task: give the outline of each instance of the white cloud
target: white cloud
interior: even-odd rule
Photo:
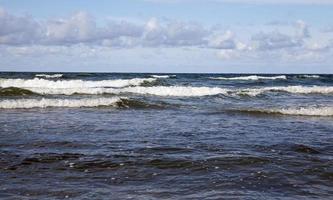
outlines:
[[[333,43],[328,35],[323,41],[305,21],[299,20],[293,23],[283,24],[283,28],[280,24],[272,24],[268,27],[255,27],[245,34],[233,30],[232,26],[225,30],[220,27],[208,27],[198,23],[175,20],[163,20],[155,18],[151,18],[144,22],[121,19],[114,19],[98,24],[94,17],[85,12],[78,12],[66,17],[46,20],[38,20],[28,16],[19,16],[11,14],[0,8],[0,52],[14,58],[28,56],[33,57],[42,55],[57,56],[61,54],[83,58],[90,57],[107,56],[102,52],[120,49],[124,50],[137,48],[162,49],[177,49],[181,50],[185,48],[209,52],[218,58],[224,60],[273,60],[277,59],[284,60],[302,60],[321,59],[333,49]],[[258,29],[259,33],[253,35]]]
[[[35,42],[36,41],[41,39],[42,35],[42,28],[40,24],[30,16],[25,16],[19,17],[9,14],[7,11],[0,7],[0,44],[17,45],[21,44],[22,43],[30,44]]]

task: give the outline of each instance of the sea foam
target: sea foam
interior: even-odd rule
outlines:
[[[0,101],[0,108],[3,109],[9,109],[30,108],[37,108],[58,107],[68,107],[72,108],[83,107],[87,107],[108,106],[116,106],[118,102],[121,102],[121,98],[117,97],[113,97],[111,98],[94,98],[72,99],[50,99],[46,98],[40,99],[16,99],[6,100]]]
[[[270,87],[256,88],[242,89],[237,92],[239,94],[243,94],[251,96],[255,96],[268,92],[284,92],[298,94],[333,94],[333,86],[282,86],[278,87]]]
[[[284,75],[278,76],[263,76],[251,75],[249,76],[232,77],[210,77],[210,79],[221,80],[248,80],[252,81],[261,80],[271,80],[282,79],[286,79],[288,78]]]
[[[89,94],[93,95],[104,94],[113,94],[130,93],[146,95],[167,96],[192,97],[190,96],[205,96],[221,94],[226,94],[229,90],[222,88],[201,87],[181,86],[158,86],[148,87],[136,86],[138,87],[114,88],[58,88],[54,89],[46,88],[29,88],[29,90],[35,93],[44,94],[60,94],[64,95],[83,94]]]
[[[246,109],[242,110],[242,109],[236,111],[248,113],[252,113],[270,114],[275,114],[290,115],[309,116],[333,116],[333,107],[326,106],[324,107],[309,107],[289,108],[283,108],[263,109]]]
[[[177,75],[151,75],[151,77],[156,78],[162,78],[160,79],[164,78],[167,78],[174,77]]]
[[[233,96],[236,95],[246,95],[254,97],[258,95],[263,94],[269,92],[283,92],[297,94],[315,94],[326,95],[333,94],[333,86],[291,86],[271,87],[253,88],[235,89],[231,88],[209,87],[178,86],[155,86],[149,87],[138,86],[134,87],[114,88],[93,87],[93,88],[88,87],[62,88],[33,87],[26,87],[22,89],[28,90],[34,93],[46,95],[48,94],[55,95],[65,95],[84,94],[91,95],[112,94],[116,94],[129,93],[145,95],[167,96],[171,96],[188,97],[218,95],[218,94],[229,95]]]
[[[37,74],[34,76],[38,77],[51,78],[59,78],[63,77],[63,74],[51,74],[53,75],[49,74]]]
[[[151,82],[156,81],[156,78],[139,78],[127,79],[105,80],[95,81],[73,80],[48,80],[39,78],[36,78],[32,79],[0,79],[0,87],[8,87],[31,88],[49,88],[53,89],[62,88],[83,88],[106,87],[118,87],[135,86],[143,84],[145,82]]]

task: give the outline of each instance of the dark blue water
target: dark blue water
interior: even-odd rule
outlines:
[[[0,73],[0,199],[209,199],[330,199],[333,195],[333,75],[277,75],[201,74],[140,74],[48,73]]]

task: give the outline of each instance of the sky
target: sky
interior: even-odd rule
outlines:
[[[0,71],[20,71],[81,72],[103,72],[202,73],[333,73],[333,0],[120,0],[59,0],[55,1],[47,0],[0,0]]]

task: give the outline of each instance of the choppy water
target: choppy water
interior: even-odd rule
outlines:
[[[73,73],[0,73],[0,199],[7,199],[214,199],[328,199],[333,197],[333,75],[280,75],[193,74],[116,74]]]

